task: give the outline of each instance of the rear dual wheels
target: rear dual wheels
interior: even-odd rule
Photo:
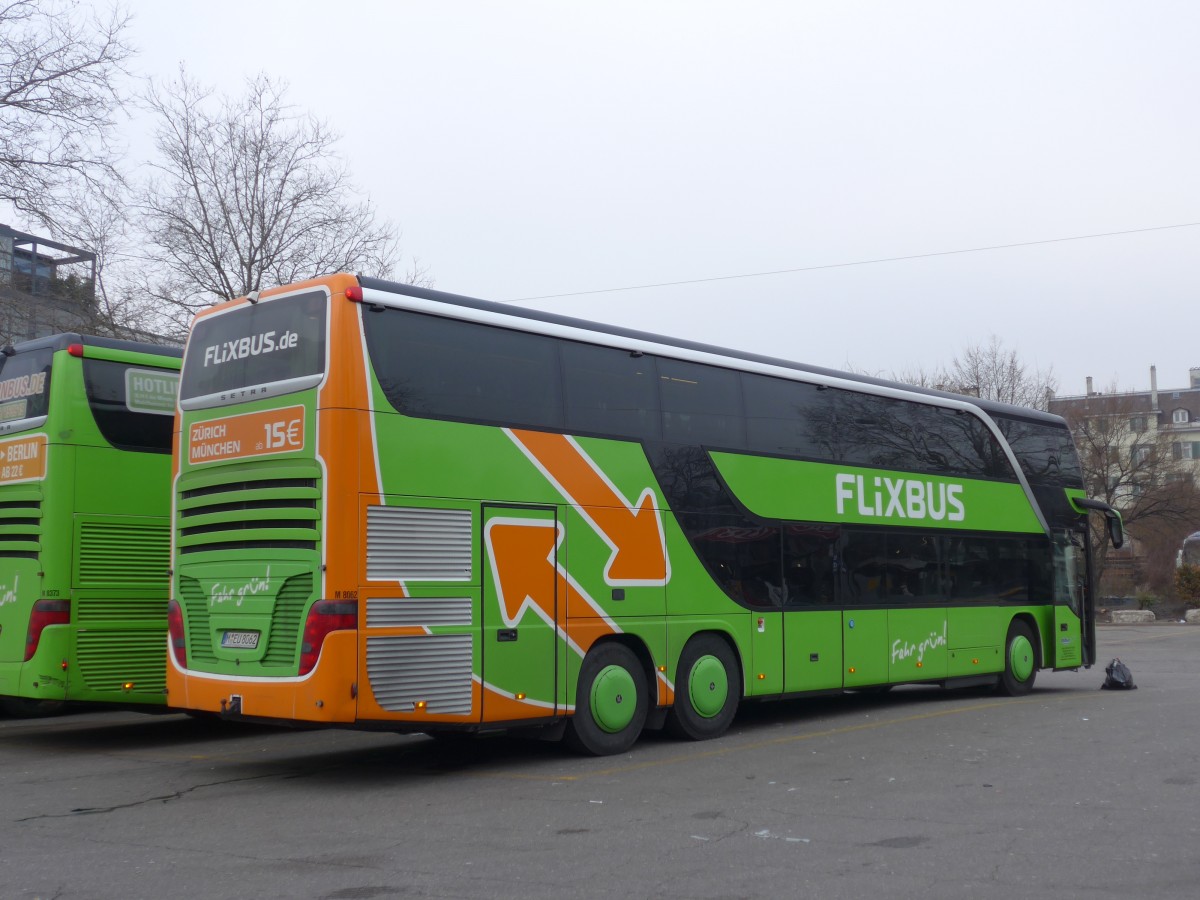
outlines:
[[[1010,696],[1019,696],[1029,693],[1032,689],[1035,681],[1038,665],[1038,652],[1033,630],[1026,621],[1016,620],[1010,625],[1005,646],[1005,666],[998,688],[1000,693]]]
[[[595,647],[585,655],[579,677],[574,715],[568,722],[564,740],[577,752],[598,756],[623,753],[633,745],[642,731],[649,710],[649,697],[644,668],[633,651],[620,643],[606,642]]]
[[[687,643],[681,656],[677,676],[674,705],[668,715],[667,728],[675,736],[695,740],[705,740],[717,737],[726,731],[734,718],[742,691],[741,674],[736,658],[726,641],[712,634],[702,634],[694,637]]]

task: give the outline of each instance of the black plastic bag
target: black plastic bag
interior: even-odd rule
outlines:
[[[1105,668],[1106,678],[1100,689],[1115,690],[1132,690],[1137,688],[1133,681],[1132,675],[1128,667],[1118,658],[1114,658]]]

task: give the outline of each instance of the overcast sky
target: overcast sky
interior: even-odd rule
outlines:
[[[655,0],[448,2],[127,0],[140,73],[169,78],[182,62],[199,81],[236,93],[260,69],[289,81],[289,100],[327,120],[345,136],[339,147],[382,215],[403,228],[403,249],[429,267],[439,289],[826,365],[888,374],[936,366],[994,334],[1032,366],[1054,368],[1062,394],[1081,393],[1090,374],[1099,388],[1145,389],[1154,363],[1161,388],[1186,386],[1189,366],[1200,366],[1200,226],[1200,207],[1200,4],[1191,0],[983,2],[659,2]],[[885,262],[868,261],[1040,241],[1035,245]],[[130,147],[148,146],[135,121]],[[1057,240],[1113,232],[1139,232],[1081,240]]]

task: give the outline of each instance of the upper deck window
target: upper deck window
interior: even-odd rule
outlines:
[[[0,356],[0,433],[17,430],[25,426],[19,424],[28,420],[46,416],[48,412],[50,392],[50,376],[53,359],[53,351],[47,348],[9,356]]]
[[[194,327],[185,352],[180,392],[181,407],[192,409],[279,395],[315,386],[320,382],[325,366],[328,298],[325,291],[312,291],[249,304],[199,320]]]

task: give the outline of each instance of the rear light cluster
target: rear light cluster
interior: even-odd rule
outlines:
[[[305,623],[301,651],[299,674],[306,675],[314,669],[320,654],[326,636],[334,631],[357,629],[357,603],[353,601],[333,601],[325,600],[314,603],[309,612]]]
[[[59,625],[66,625],[70,623],[70,600],[37,600],[34,605],[30,617],[25,650],[24,660],[28,661],[32,659],[37,650],[43,630],[48,626]]]
[[[187,657],[183,615],[180,605],[175,599],[169,601],[167,613],[168,634],[172,655],[180,668],[187,668]]]

